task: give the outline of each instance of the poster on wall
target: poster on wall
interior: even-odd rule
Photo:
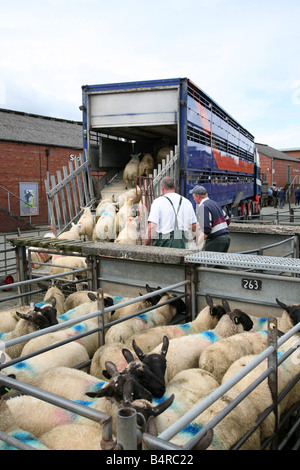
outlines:
[[[39,215],[38,198],[38,183],[23,182],[19,183],[20,193],[20,216]]]

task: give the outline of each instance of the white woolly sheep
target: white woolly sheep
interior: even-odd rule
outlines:
[[[144,352],[150,352],[161,343],[161,339],[165,334],[170,341],[171,339],[188,335],[198,333],[212,329],[216,326],[221,316],[225,314],[225,309],[220,305],[214,305],[211,297],[207,295],[206,298],[208,305],[204,308],[201,311],[193,321],[187,323],[172,325],[162,325],[149,329],[143,333],[138,333],[129,338],[128,341],[136,340],[142,345]],[[129,347],[128,343],[126,347]]]
[[[91,434],[95,429],[99,434],[99,424],[81,416],[30,396],[19,396],[7,400],[7,404],[11,413],[18,426],[33,434],[44,442],[44,434],[59,425],[66,424],[75,423],[79,425],[89,425]],[[116,413],[119,408],[123,407],[123,402],[112,397],[103,397],[95,399],[91,399],[84,401],[84,405],[113,416],[113,431],[116,432]],[[154,407],[156,414],[158,409],[164,411],[164,408],[170,404],[171,400],[166,401]],[[131,404],[134,408],[136,400]],[[67,433],[64,438],[67,439]],[[101,433],[100,436],[99,442],[101,438]]]
[[[98,317],[95,317],[81,322],[73,326],[60,330],[46,334],[42,336],[31,339],[24,347],[22,351],[22,355],[29,354],[42,348],[64,340],[95,329],[98,325]],[[58,320],[63,320],[64,321],[70,317],[76,318],[90,313],[96,312],[98,307],[96,297],[93,293],[89,292],[90,298],[95,300],[92,302],[87,302],[59,317]],[[92,357],[98,348],[99,344],[98,331],[76,340],[75,341],[83,345],[87,350],[89,357]],[[107,299],[104,299],[104,306],[112,306],[112,300],[109,296]],[[104,323],[107,323],[113,313],[107,312],[104,315]]]
[[[69,424],[60,425],[53,428],[46,433],[40,436],[40,440],[52,450],[102,450],[101,443],[102,436],[99,425],[92,423],[84,423],[82,419]],[[157,416],[165,411],[172,401],[172,397],[155,406],[146,400],[136,400],[130,402],[130,406],[138,411],[136,412],[143,414],[145,421],[150,416]],[[116,414],[119,409],[124,406],[123,403],[113,399],[109,399],[100,398],[99,401],[102,400],[102,404],[101,408],[105,408],[106,413],[113,416],[112,425],[114,435],[116,435]],[[139,413],[138,416],[138,424],[142,426],[142,422],[139,422]]]
[[[97,222],[99,218],[104,214],[102,213],[109,213],[114,216],[116,215],[116,203],[115,203],[110,199],[112,198],[103,198],[98,204],[95,211],[95,221]]]
[[[158,303],[162,296],[161,294],[156,294],[154,290],[162,289],[159,287],[153,288],[146,284],[146,289],[147,293],[153,293],[153,296],[147,299],[138,300],[132,304],[127,305],[116,309],[114,313],[114,321],[123,318],[128,317],[128,316],[143,310],[149,307]],[[114,301],[114,304],[118,304],[118,303],[127,301],[132,299],[131,298],[117,297],[113,297]]]
[[[16,312],[16,310],[21,313],[27,313],[30,309],[30,305],[20,306],[1,311],[0,312],[0,332],[3,333],[9,332],[15,329],[16,326],[20,319]],[[52,297],[54,297],[56,301],[55,306],[58,316],[64,312],[64,295],[61,290],[56,287],[50,287],[48,290],[48,286],[38,282],[39,287],[43,289],[43,290],[47,289],[47,291],[42,302],[36,304],[41,307],[46,304],[51,305],[52,301]]]
[[[64,302],[63,312],[66,312],[66,316],[68,316],[68,312],[72,309],[74,309],[82,304],[90,302],[95,302],[97,299],[97,292],[87,291],[77,291],[79,292],[74,292],[68,295]],[[104,306],[107,307],[111,306],[115,303],[113,297],[108,295],[108,294],[103,293],[104,302]],[[81,315],[85,315],[82,312]]]
[[[167,384],[179,371],[186,369],[198,367],[200,356],[206,347],[222,338],[246,331],[251,329],[253,324],[249,317],[249,316],[237,309],[222,316],[217,325],[214,329],[199,333],[178,338],[170,339],[168,359],[168,365],[165,379]],[[161,346],[157,346],[152,352],[153,353],[158,351]]]
[[[140,176],[144,176],[148,177],[151,173],[152,174],[154,167],[154,160],[151,154],[150,153],[146,153],[142,158],[140,161],[138,171],[138,175]]]
[[[171,150],[172,152],[172,147],[163,147],[158,151],[156,159],[157,160],[157,164],[161,164],[163,159],[166,159],[167,155],[170,155]]]
[[[210,437],[211,443],[206,446],[207,450],[230,450],[233,445],[248,431],[253,427],[257,418],[257,413],[248,397],[247,397],[240,403],[214,427]],[[192,438],[206,425],[210,423],[213,418],[221,412],[239,395],[238,391],[232,388],[214,403],[209,408],[203,412],[181,431],[169,441],[172,443],[181,446],[188,442]],[[260,431],[258,428],[247,440],[240,449],[247,450],[258,450],[260,446]],[[194,449],[199,450],[197,446]]]
[[[86,394],[101,389],[107,382],[101,380],[84,371],[68,367],[52,367],[35,377],[32,381],[31,385],[38,388],[71,400],[78,400],[82,401],[87,400]]]
[[[139,164],[139,160],[140,154],[134,154],[136,155],[131,155],[131,159],[130,160],[126,165],[123,172],[123,180],[125,184],[126,189],[127,189],[129,185],[134,186],[136,181],[135,181],[138,174]]]
[[[136,188],[129,189],[118,196],[118,205],[119,211],[125,202],[126,200],[127,199],[133,200],[132,201],[132,205],[136,204],[140,201],[142,194],[141,188],[138,186],[136,186]]]
[[[285,333],[294,326],[300,321],[300,304],[287,305],[276,298],[277,304],[284,310],[281,316],[277,318],[278,328],[281,332]],[[252,331],[256,331],[265,330],[268,328],[268,317],[259,317],[251,315],[250,317],[253,322],[253,326]]]
[[[175,298],[177,296],[170,294],[165,294],[157,304],[156,308],[144,314],[141,314],[136,317],[127,320],[121,324],[117,324],[112,326],[107,333],[105,340],[107,345],[116,342],[121,342],[123,343],[133,335],[159,325],[164,325],[169,323],[176,314],[185,312],[186,306],[182,299],[179,299],[172,301],[168,304],[160,306],[160,304],[167,301]]]
[[[166,411],[155,419],[157,430],[160,433],[178,420],[182,416],[186,413],[197,403],[206,396],[216,389],[219,385],[215,378],[208,372],[201,369],[196,368],[184,370],[175,375],[166,387],[166,391],[163,398],[166,398],[174,393],[175,398],[173,402]],[[158,400],[154,398],[153,402],[156,403]]]
[[[11,331],[14,330],[20,318],[17,316],[16,311],[17,310],[21,313],[25,313],[29,310],[29,306],[28,305],[24,306],[15,307],[0,311],[0,334],[2,333],[6,333]]]
[[[258,417],[269,407],[273,404],[273,401],[267,378],[247,396],[252,403],[251,407],[256,410]],[[284,387],[293,380],[300,371],[299,361],[295,361],[292,355],[283,362],[278,368],[278,394],[280,394]],[[241,392],[263,373],[265,372],[268,366],[267,360],[264,360],[235,385],[235,389]],[[249,355],[240,358],[230,366],[224,375],[222,382],[223,384],[256,358],[256,355]],[[285,412],[299,399],[300,385],[299,380],[298,383],[283,400],[279,405],[279,415]],[[275,419],[273,411],[260,425],[261,441],[262,442],[273,433],[275,425]],[[286,345],[279,349],[279,355],[285,350],[289,349],[296,340],[295,336],[288,341]]]
[[[87,239],[92,239],[94,224],[94,218],[89,207],[85,207],[83,213],[77,223],[77,224],[81,226],[80,233],[82,235]]]
[[[257,332],[246,332],[234,335],[227,338],[220,339],[216,342],[206,347],[200,356],[199,363],[199,367],[211,373],[216,379],[220,383],[229,366],[239,358],[251,354],[258,354],[268,347],[268,336],[267,331],[261,331]]]
[[[50,270],[50,275],[61,274],[65,272],[72,271],[72,269],[81,268],[87,268],[86,259],[80,256],[59,256],[57,257],[53,257],[52,262],[55,266],[51,265]],[[62,278],[71,280],[74,278],[78,280],[86,278],[86,272],[80,272],[82,273],[68,274],[70,275],[61,276]]]
[[[131,198],[127,198],[122,206],[116,215],[116,229],[117,233],[120,233],[124,228],[126,224],[126,223],[131,216],[132,219],[135,215],[135,208],[133,205],[133,201]]]
[[[51,450],[49,448],[30,433],[24,430],[19,428],[12,415],[7,404],[4,400],[0,400],[0,431],[1,431],[31,447],[38,450]],[[4,441],[0,441],[0,450],[16,450],[17,448],[10,444],[5,443]]]
[[[14,364],[3,369],[3,373],[7,375],[13,374],[17,380],[30,384],[34,378],[46,370],[52,367],[59,367],[63,366],[68,367],[75,367],[88,361],[89,357],[84,346],[83,346],[77,342],[71,342],[33,357]],[[84,371],[88,369],[83,368]]]
[[[115,243],[120,243],[127,244],[136,245],[138,237],[138,229],[136,221],[134,218],[130,217],[126,222],[125,226],[118,235],[115,241]]]
[[[115,239],[116,231],[116,217],[114,214],[105,211],[102,214],[98,219],[94,228],[93,231],[92,239],[94,242],[98,240],[109,241],[113,239]]]
[[[55,298],[55,307],[57,311],[58,316],[64,313],[65,311],[64,306],[65,298],[64,294],[61,290],[61,289],[56,286],[52,286],[48,287],[47,285],[42,283],[38,283],[38,286],[44,290],[46,289],[46,292],[43,299],[43,303],[46,303],[51,304],[52,300],[52,298]],[[42,302],[41,305],[39,306],[42,306]]]
[[[72,226],[70,230],[64,232],[57,236],[58,239],[79,240],[80,240],[81,228],[82,227],[78,224],[76,224],[72,223]]]
[[[282,315],[278,320],[277,324],[278,330],[279,330],[284,333],[285,333],[293,327],[298,323],[300,322],[300,304],[296,304],[288,305],[282,302],[276,298],[276,301],[279,306],[283,308],[284,311]]]
[[[19,338],[23,336],[36,331],[40,329],[44,329],[58,323],[56,315],[55,300],[56,299],[52,298],[52,305],[46,304],[41,307],[36,307],[30,310],[26,313],[15,312],[20,319],[13,330],[9,332],[0,334],[0,341],[7,342],[13,339]],[[24,341],[7,348],[6,349],[7,354],[13,359],[19,357],[26,342]]]

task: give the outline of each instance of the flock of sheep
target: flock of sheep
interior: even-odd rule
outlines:
[[[47,333],[7,348],[0,355],[1,362],[7,362],[82,333],[92,333],[53,349],[23,360],[2,369],[3,374],[112,416],[113,432],[116,437],[116,416],[118,409],[127,406],[138,410],[138,425],[148,433],[161,433],[267,348],[266,318],[252,317],[238,309],[231,310],[229,304],[224,299],[221,305],[215,305],[210,296],[206,296],[207,304],[192,322],[174,325],[169,324],[176,314],[185,314],[186,306],[182,299],[157,288],[146,287],[148,294],[130,304],[105,294],[105,323],[113,323],[105,329],[105,345],[98,347],[97,317],[81,320],[78,324]],[[101,429],[98,423],[28,395],[15,395],[15,391],[1,386],[0,431],[20,438],[39,449],[64,450],[68,449],[101,450]],[[2,311],[0,317],[0,341],[7,343],[12,339],[75,318],[80,318],[98,310],[95,293],[75,292],[66,297],[57,287],[50,287],[45,295],[44,301],[18,313],[13,310]],[[258,418],[272,403],[271,392],[266,378],[214,428],[198,445],[197,449],[230,449],[255,423]],[[170,440],[180,447],[207,424],[256,378],[267,369],[267,363],[263,362],[175,436]],[[274,432],[275,415],[272,411],[243,445],[243,449],[259,449],[262,442]],[[278,393],[300,373],[300,366],[293,353],[279,366]],[[284,305],[276,299],[283,311],[277,323],[280,334],[286,332],[300,321],[300,305]],[[280,414],[285,413],[300,397],[300,384],[299,380],[279,405]],[[300,339],[295,335],[280,347],[278,355],[282,354]],[[73,369],[80,364],[86,364],[82,370]],[[12,448],[7,444],[2,443],[0,449]],[[132,316],[151,307],[151,311]]]
[[[70,230],[62,232],[57,238],[71,240],[110,241],[117,243],[136,244],[141,234],[146,230],[147,210],[142,195],[141,189],[136,184],[136,178],[139,176],[148,176],[153,173],[153,169],[155,164],[154,159],[150,153],[147,153],[142,156],[138,154],[131,155],[131,158],[123,170],[124,192],[118,196],[104,198],[99,201],[94,214],[89,207],[84,208],[81,216],[75,225],[73,223]],[[58,274],[74,268],[86,268],[86,263],[83,258],[71,256],[62,258],[60,255],[51,255],[45,250],[31,251],[31,265],[32,269],[40,268],[40,263],[50,262],[52,257],[51,274]],[[158,152],[155,159],[159,164],[171,152],[171,147],[162,147]],[[56,236],[52,233],[45,233],[45,237],[52,237]],[[72,280],[72,275],[68,275],[67,278]],[[137,213],[140,217],[138,221]]]
[[[232,310],[226,300],[216,306],[211,297],[206,295],[207,304],[192,322],[170,325],[177,314],[185,314],[186,306],[183,300],[159,288],[145,286],[147,294],[131,303],[127,299],[104,295],[105,316],[105,344],[99,347],[98,316],[88,316],[98,310],[97,293],[83,290],[66,295],[56,286],[49,287],[42,302],[17,309],[0,311],[0,365],[17,358],[20,360],[0,370],[0,430],[25,442],[37,449],[66,450],[101,450],[101,428],[99,423],[28,395],[21,395],[1,384],[1,374],[112,416],[112,431],[116,439],[116,413],[122,407],[132,407],[138,411],[138,424],[142,430],[155,435],[163,432],[265,350],[268,344],[268,318],[253,317],[238,309]],[[128,189],[137,174],[148,175],[153,169],[153,158],[147,153],[143,159],[134,155],[124,170],[123,178],[127,189],[116,201],[104,199],[97,205],[95,217],[87,207],[75,226],[57,237],[72,240],[103,240],[134,244],[139,236],[133,207],[141,203],[139,188]],[[273,398],[266,378],[196,445],[196,449],[229,449],[253,427],[262,413],[272,405]],[[218,415],[268,367],[265,360],[171,439],[171,443],[182,446]],[[275,427],[275,415],[272,411],[243,444],[242,449],[259,449],[263,441],[273,434]],[[87,268],[86,260],[75,253],[69,256],[52,255],[49,274],[61,274],[74,268]],[[279,366],[278,393],[300,373],[300,362],[293,353]],[[278,332],[285,333],[300,322],[300,305],[287,305],[276,299],[283,312],[278,321]],[[279,404],[279,414],[283,414],[299,400],[300,386],[299,380]],[[282,355],[299,341],[299,332],[279,348],[278,354]],[[51,254],[31,252],[33,263],[48,261]],[[46,329],[78,318],[78,323],[49,331]],[[43,329],[43,335],[29,339],[26,335]],[[12,449],[10,445],[0,441],[0,450]],[[60,341],[68,341],[58,347],[53,346]],[[82,276],[78,272],[76,276],[79,281]],[[7,345],[5,350],[1,350],[1,345]],[[118,448],[115,441],[111,446]],[[53,348],[43,352],[46,347]]]

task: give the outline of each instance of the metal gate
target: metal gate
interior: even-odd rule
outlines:
[[[95,200],[91,174],[91,162],[88,160],[83,161],[83,156],[80,154],[79,158],[74,160],[74,167],[73,162],[69,162],[69,167],[63,167],[63,178],[60,169],[57,173],[57,180],[53,174],[45,182],[47,199],[51,225],[58,231],[57,235],[69,227],[73,223],[77,221],[83,212],[84,207],[92,206]]]

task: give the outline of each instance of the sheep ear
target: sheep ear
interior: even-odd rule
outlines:
[[[167,336],[164,336],[163,339],[162,347],[161,351],[161,355],[166,356],[168,349],[169,345],[169,341]]]
[[[152,407],[152,415],[155,417],[162,413],[173,403],[175,396],[173,393],[170,397],[165,400],[154,407]]]
[[[111,383],[110,383],[93,392],[88,392],[85,394],[89,397],[94,398],[109,397],[114,395],[114,385]]]
[[[135,360],[134,356],[133,356],[132,352],[127,349],[123,348],[125,349],[122,349],[122,353],[127,362],[129,363]]]
[[[224,310],[225,308],[226,313],[230,312],[230,307],[227,301],[228,300],[222,299],[222,303]]]
[[[212,429],[209,429],[206,433],[201,439],[193,448],[193,450],[205,450],[208,448],[212,441],[213,437],[214,434]]]
[[[289,306],[288,306],[282,302],[278,299],[276,297],[276,301],[279,306],[288,312],[289,308]]]
[[[212,297],[208,294],[206,294],[206,297],[205,295],[207,305],[211,308],[213,308],[213,301]]]
[[[105,364],[106,370],[108,374],[112,377],[118,374],[119,374],[119,372],[116,365],[112,362],[110,361],[106,361]]]
[[[132,341],[132,346],[136,354],[140,360],[141,361],[143,361],[145,359],[146,355],[137,344],[135,340]]]
[[[96,301],[97,299],[96,295],[94,293],[90,292],[87,293],[89,294],[87,294],[90,300],[92,301]]]
[[[133,381],[132,379],[128,379],[125,383],[123,387],[123,392],[122,390],[123,396],[123,403],[125,407],[130,407],[133,400],[134,391],[133,388]]]
[[[16,315],[21,319],[23,319],[27,321],[33,321],[34,317],[34,313],[33,311],[29,311],[26,313],[24,313],[16,311]]]

